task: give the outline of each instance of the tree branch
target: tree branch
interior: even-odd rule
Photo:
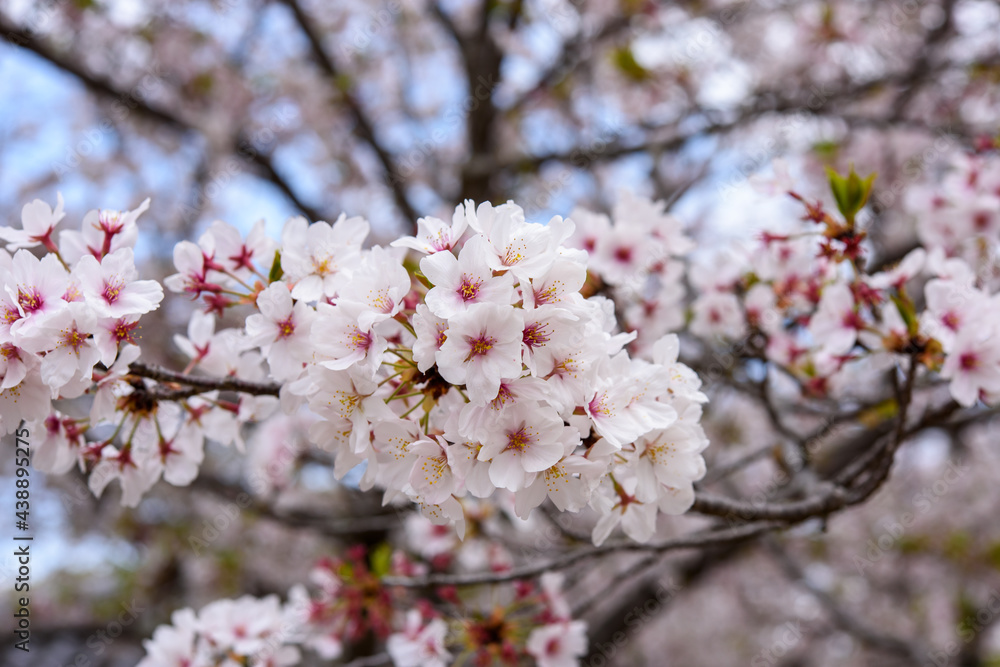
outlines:
[[[111,99],[126,106],[144,118],[181,133],[202,133],[200,129],[173,112],[148,103],[141,97],[119,89],[113,82],[106,78],[88,71],[81,66],[78,61],[60,54],[38,39],[30,32],[17,26],[0,13],[0,32],[5,40],[13,45],[25,48],[60,69],[74,76],[91,91],[99,96]],[[274,169],[271,155],[254,150],[240,150],[247,145],[243,132],[238,132],[229,151],[259,167],[265,179],[270,181],[290,200],[292,204],[312,221],[323,219],[324,216],[301,200],[284,177]]]
[[[580,561],[612,553],[632,551],[664,552],[685,549],[696,549],[742,542],[767,532],[785,527],[781,522],[762,522],[730,528],[705,530],[682,537],[651,543],[624,542],[578,549],[547,562],[513,569],[498,573],[489,572],[456,574],[435,574],[418,577],[387,577],[382,580],[386,585],[416,588],[431,586],[463,586],[501,583],[534,577],[548,571],[563,569]]]
[[[942,5],[944,17],[941,23],[927,34],[926,38],[909,71],[900,83],[902,90],[893,102],[890,118],[897,119],[902,117],[909,103],[917,94],[921,82],[927,79],[926,72],[929,68],[931,56],[936,46],[944,40],[952,32],[954,8],[957,0],[943,0]]]
[[[303,202],[291,187],[290,183],[276,170],[273,161],[273,155],[254,151],[250,154],[252,162],[258,166],[265,177],[269,180],[291,201],[293,205],[305,215],[310,223],[326,219],[325,215],[313,207]]]
[[[172,383],[185,385],[193,390],[192,395],[206,391],[220,390],[233,391],[254,395],[266,395],[279,396],[280,385],[273,383],[257,383],[231,377],[221,378],[200,377],[172,371],[153,364],[148,364],[141,362],[133,362],[129,368],[129,372],[133,375],[146,378],[165,383]],[[187,397],[179,394],[178,397]]]
[[[858,100],[887,86],[904,84],[911,85],[909,72],[899,72],[858,84],[850,85],[823,95],[818,101],[810,104],[810,98],[788,97],[779,90],[760,90],[752,97],[752,101],[727,119],[714,121],[710,115],[704,114],[706,122],[696,130],[662,138],[654,138],[639,142],[610,144],[592,159],[609,160],[641,152],[667,152],[681,148],[692,139],[731,132],[767,114],[783,114],[799,112],[815,116],[841,115],[832,111],[836,104]],[[537,155],[519,156],[482,167],[492,169],[536,170],[547,161],[566,162],[578,159],[581,153],[594,153],[579,145],[571,150]],[[932,76],[952,68],[966,68],[973,65],[987,66],[1000,63],[1000,55],[969,63],[947,62],[925,68],[923,76]],[[881,119],[847,115],[856,124],[893,123],[891,118]],[[685,117],[684,122],[688,126],[698,113],[694,111]]]
[[[564,43],[562,50],[554,62],[543,71],[535,85],[520,95],[505,111],[509,113],[517,112],[529,101],[542,91],[559,83],[575,70],[585,60],[581,55],[585,46],[594,46],[627,28],[630,24],[631,17],[620,15],[608,20],[600,30],[594,35],[587,35],[582,31]]]
[[[492,157],[495,152],[497,133],[495,129],[497,110],[492,98],[493,89],[499,82],[501,62],[503,55],[490,33],[490,16],[495,4],[486,0],[480,6],[480,19],[473,36],[464,36],[452,25],[452,34],[458,45],[465,71],[468,95],[476,98],[478,103],[469,107],[466,113],[466,122],[469,145],[469,156],[462,170],[460,200],[489,201],[493,199],[491,184],[494,173],[492,169],[483,169],[482,166],[492,162]],[[441,20],[452,23],[443,10],[439,10]],[[479,90],[483,87],[487,88],[481,100]]]
[[[91,91],[105,97],[114,98],[142,116],[178,131],[189,131],[194,129],[190,124],[171,113],[151,105],[141,98],[120,90],[110,80],[85,70],[78,60],[63,56],[35,37],[32,33],[17,26],[0,13],[0,30],[4,39],[14,46],[23,48],[34,53],[58,68],[76,77]]]
[[[291,10],[296,21],[308,40],[313,57],[328,80],[340,93],[344,103],[355,123],[359,137],[372,148],[383,168],[386,182],[390,189],[397,207],[409,223],[415,228],[416,221],[419,216],[408,201],[405,180],[389,153],[376,137],[373,124],[358,100],[348,91],[341,81],[339,70],[323,46],[323,38],[315,24],[306,13],[298,0],[280,0]]]

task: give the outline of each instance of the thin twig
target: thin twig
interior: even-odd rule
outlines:
[[[140,362],[133,362],[129,368],[129,372],[133,375],[163,382],[182,384],[193,389],[208,391],[214,390],[233,391],[254,395],[279,395],[280,385],[273,383],[260,383],[243,380],[231,377],[221,378],[214,378],[198,376],[193,376],[168,370],[157,365]],[[176,397],[186,397],[183,389]]]
[[[839,117],[835,105],[857,100],[891,85],[909,84],[908,72],[898,72],[865,82],[844,87],[825,95],[819,103],[793,96],[789,96],[778,90],[759,90],[751,98],[751,102],[723,120],[706,119],[700,127],[690,131],[662,138],[651,138],[638,142],[619,142],[610,144],[594,159],[611,160],[641,152],[668,152],[681,148],[693,139],[731,132],[770,114],[804,113],[819,117]],[[576,159],[584,147],[575,146],[567,150],[538,155],[515,156],[488,166],[489,170],[500,168],[536,169],[547,161],[568,162]],[[974,66],[990,66],[1000,63],[1000,54],[972,62],[944,62],[924,68],[927,76],[937,75],[950,69],[964,69]],[[694,112],[685,116],[685,124],[690,125],[696,116]]]
[[[769,531],[780,529],[787,525],[779,522],[760,522],[737,527],[702,531],[686,536],[644,544],[629,541],[594,547],[578,549],[543,563],[516,568],[498,573],[489,572],[454,574],[435,574],[418,577],[387,577],[382,580],[387,585],[415,588],[431,586],[463,586],[501,583],[534,577],[546,572],[565,568],[583,560],[608,554],[629,551],[664,552],[685,549],[696,549],[742,542]]]
[[[415,226],[418,215],[408,200],[406,193],[405,179],[389,153],[376,136],[373,123],[359,101],[344,87],[339,70],[323,44],[323,36],[314,22],[305,11],[298,0],[282,0],[291,10],[297,23],[308,40],[313,57],[328,80],[339,91],[344,104],[355,123],[358,136],[371,147],[384,170],[386,182],[401,213],[411,225]]]
[[[38,39],[30,32],[15,25],[0,13],[0,36],[13,45],[25,48],[62,70],[75,76],[91,91],[101,96],[126,105],[130,111],[135,111],[139,116],[180,132],[203,133],[200,129],[174,112],[150,103],[144,97],[120,89],[108,79],[87,70],[80,64],[80,60],[61,54]],[[314,221],[323,217],[318,211],[301,201],[288,181],[274,168],[272,156],[254,149],[250,150],[241,132],[237,132],[230,151],[260,168],[265,178],[270,181],[286,195],[294,206]]]

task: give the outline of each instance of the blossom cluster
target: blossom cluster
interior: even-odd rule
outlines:
[[[613,299],[620,314],[636,337],[631,348],[641,354],[649,354],[652,345],[666,334],[682,330],[685,323],[685,257],[695,249],[695,243],[682,232],[680,220],[665,212],[666,204],[638,197],[627,192],[622,193],[610,216],[579,208],[572,210],[571,217],[578,225],[570,241],[571,246],[588,251],[587,269],[589,274]]]
[[[599,544],[622,517],[627,534],[643,541],[653,535],[657,512],[683,513],[693,501],[692,483],[705,472],[700,452],[708,444],[698,424],[704,396],[693,373],[677,361],[678,338],[666,335],[652,345],[648,360],[631,357],[625,347],[636,335],[618,331],[613,301],[602,295],[583,296],[588,280],[588,253],[566,245],[577,234],[574,222],[557,217],[544,224],[526,222],[520,206],[463,203],[449,221],[421,218],[417,234],[384,247],[362,248],[369,229],[365,220],[343,216],[332,224],[293,219],[284,228],[280,245],[269,240],[258,225],[244,240],[231,226],[216,222],[197,243],[183,242],[174,251],[178,273],[166,279],[168,288],[202,298],[207,311],[193,317],[188,337],[178,340],[198,370],[256,380],[260,360],[267,361],[266,377],[282,384],[282,408],[288,415],[306,411],[317,418],[308,429],[311,442],[334,455],[339,476],[364,462],[361,488],[383,488],[385,503],[407,498],[420,504],[428,518],[464,527],[463,497],[487,498],[499,490],[514,493],[517,514],[523,518],[548,497],[560,511],[577,511],[591,504],[605,516],[593,537]],[[662,234],[661,252],[635,240],[645,257],[601,264],[610,282],[636,278],[690,241],[664,223],[673,220],[649,203],[629,219],[623,208],[613,234],[609,228],[594,257],[607,256],[599,249],[628,230],[634,238]],[[215,332],[213,315],[244,303],[256,307],[243,328]]]
[[[862,397],[856,381],[860,373],[890,367],[903,357],[911,357],[918,372],[947,380],[952,398],[966,408],[981,400],[994,404],[1000,391],[1000,350],[994,318],[987,318],[999,288],[997,254],[1000,243],[1000,161],[994,152],[958,156],[939,183],[917,182],[905,192],[906,209],[916,224],[918,243],[894,263],[872,264],[868,261],[866,231],[853,219],[854,209],[839,216],[820,201],[811,201],[791,189],[785,191],[803,206],[803,218],[791,229],[763,232],[752,245],[741,250],[730,248],[690,271],[690,280],[698,292],[693,302],[690,331],[704,340],[738,345],[742,353],[758,358],[783,371],[807,397]]]
[[[18,286],[5,305],[9,326],[7,396],[46,393],[20,413],[45,434],[35,465],[58,474],[78,465],[98,495],[114,479],[121,481],[123,504],[134,507],[160,477],[177,486],[192,482],[203,459],[206,438],[243,449],[242,425],[267,420],[261,430],[306,427],[311,444],[333,455],[337,477],[364,463],[360,487],[384,489],[384,502],[416,501],[431,520],[464,530],[463,501],[510,493],[520,518],[548,499],[561,511],[578,511],[589,505],[602,515],[592,538],[601,544],[619,522],[631,538],[646,541],[655,533],[657,513],[681,514],[693,503],[693,482],[704,474],[700,380],[678,360],[679,340],[674,334],[641,343],[617,325],[615,293],[630,288],[675,295],[681,256],[692,247],[674,219],[652,202],[628,198],[611,220],[577,211],[592,226],[578,230],[573,221],[557,217],[544,224],[527,222],[519,206],[463,203],[449,221],[421,218],[417,235],[366,250],[367,221],[342,215],[334,224],[291,218],[276,243],[259,222],[245,237],[227,223],[215,221],[196,242],[181,241],[173,252],[177,272],[164,280],[167,289],[199,299],[204,308],[192,314],[186,335],[174,338],[192,376],[280,386],[280,396],[187,389],[139,377],[129,366],[140,356],[132,335],[139,315],[158,306],[163,291],[155,281],[137,281],[132,261],[137,217],[148,205],[124,214],[106,211],[89,213],[80,232],[62,232],[58,249],[50,239],[61,214],[36,201],[25,208],[23,230],[2,230],[11,247],[41,245],[50,251],[41,260],[21,249],[12,260],[10,284]],[[89,417],[72,416],[50,406],[49,397],[68,399],[86,392],[95,394]],[[243,309],[243,326],[217,329],[218,316]]]
[[[77,463],[96,472],[90,481],[97,492],[114,476],[114,470],[131,467],[142,449],[155,449],[154,433],[136,430],[137,422],[122,415],[142,410],[142,399],[122,380],[129,364],[138,357],[137,334],[139,317],[157,308],[164,295],[160,284],[151,280],[137,280],[134,252],[137,236],[137,219],[149,206],[148,200],[134,211],[93,210],[84,217],[79,230],[61,230],[57,244],[55,229],[65,215],[61,195],[55,209],[38,199],[22,207],[21,228],[0,227],[0,238],[7,243],[7,250],[0,250],[0,272],[5,291],[0,295],[0,432],[9,433],[23,420],[42,422],[34,427],[46,437],[36,451],[34,466],[46,471],[64,473]],[[134,434],[135,447],[116,448],[109,439],[85,443],[84,432],[106,425]],[[164,458],[151,456],[145,474],[151,483],[163,475],[176,483],[179,477],[189,481],[193,471],[164,465]],[[53,399],[75,399],[88,391],[94,398],[87,415],[73,418],[52,409]],[[135,495],[139,490],[130,486],[125,495]],[[45,251],[40,258],[30,250],[37,248]]]
[[[907,192],[906,206],[916,218],[918,237],[928,252],[925,273],[930,277],[924,287],[926,310],[920,315],[920,329],[940,344],[945,357],[940,374],[950,380],[950,392],[959,404],[968,407],[980,400],[995,405],[1000,397],[1000,325],[992,315],[1000,289],[1000,161],[995,150],[956,156],[946,174],[936,184],[923,183]]]
[[[309,575],[313,593],[301,584],[292,587],[284,604],[274,594],[260,599],[251,596],[213,601],[196,613],[191,608],[174,611],[170,625],[159,626],[145,643],[146,655],[137,667],[173,667],[179,664],[194,667],[289,667],[300,664],[306,651],[328,661],[343,658],[352,644],[373,636],[384,641],[390,658],[396,667],[444,667],[458,658],[474,665],[518,664],[528,657],[541,667],[573,666],[586,651],[586,624],[571,617],[570,607],[562,592],[562,575],[551,573],[542,576],[538,586],[520,580],[506,587],[488,603],[461,600],[452,589],[439,590],[437,603],[451,608],[462,621],[448,621],[426,598],[408,599],[404,590],[382,586],[379,578],[386,574],[414,574],[424,567],[385,545],[369,553],[360,547],[349,549],[346,560],[320,562]]]

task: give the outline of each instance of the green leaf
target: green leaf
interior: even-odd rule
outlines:
[[[214,86],[214,78],[212,72],[202,72],[195,76],[191,81],[191,88],[196,94],[204,96],[210,93]]]
[[[412,275],[423,285],[429,289],[434,287],[433,283],[431,283],[427,277],[419,270],[412,271]]]
[[[905,299],[897,294],[894,294],[889,297],[895,305],[900,315],[907,326],[907,330],[911,338],[916,338],[919,333],[919,325],[914,305],[909,299]]]
[[[832,141],[823,141],[813,144],[812,151],[822,158],[827,159],[833,159],[837,154],[840,148],[839,143]]]
[[[994,569],[1000,570],[1000,542],[995,541],[989,545],[986,551],[986,558]]]
[[[903,535],[898,540],[896,544],[896,549],[902,554],[915,554],[927,552],[930,548],[931,544],[927,537],[922,535]]]
[[[350,75],[341,72],[337,74],[334,80],[335,84],[340,91],[345,92],[349,92],[353,87],[354,83]]]
[[[958,530],[949,535],[944,544],[943,549],[946,556],[953,560],[959,560],[965,557],[969,553],[972,542],[972,537],[967,531]]]
[[[869,428],[874,428],[880,424],[895,418],[898,413],[898,404],[895,398],[889,398],[862,411],[858,416],[858,421],[863,425]]]
[[[376,577],[381,578],[387,575],[390,571],[393,548],[387,543],[381,543],[372,551],[370,559],[371,561],[371,571]]]
[[[832,191],[839,210],[849,224],[853,225],[856,215],[866,204],[870,195],[876,174],[872,173],[863,179],[859,176],[851,164],[849,173],[845,178],[832,169],[827,167],[827,173]]]
[[[854,170],[852,165],[847,181],[848,195],[849,203],[855,214],[864,207],[869,197],[876,174],[872,173],[863,180],[858,175]]]
[[[979,608],[974,601],[967,596],[964,592],[960,592],[956,602],[958,618],[963,621],[970,620],[974,620]]]
[[[283,275],[283,271],[281,265],[281,260],[280,251],[276,250],[273,262],[268,277],[269,283],[275,282],[281,279]]]
[[[828,167],[826,169],[832,191],[838,208],[845,217],[847,216],[846,210],[848,209],[847,200],[847,184],[845,179],[832,169]]]
[[[615,50],[612,57],[614,63],[626,76],[634,81],[639,82],[647,80],[650,76],[650,72],[637,62],[631,49],[629,46],[624,46]]]

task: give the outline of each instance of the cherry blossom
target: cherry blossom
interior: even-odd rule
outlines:
[[[311,341],[316,358],[321,360],[323,366],[335,370],[343,370],[355,365],[367,369],[374,376],[384,357],[388,343],[371,324],[371,312],[364,304],[348,301],[341,301],[334,305],[323,303],[317,305],[317,315],[312,326],[313,335]]]
[[[257,221],[245,239],[236,228],[220,220],[215,220],[206,232],[212,236],[215,250],[214,259],[222,268],[247,278],[260,268],[268,271],[273,263],[276,243],[266,235],[264,219]]]
[[[184,422],[178,425],[176,432],[167,437],[160,432],[151,444],[158,456],[155,460],[161,468],[163,478],[169,483],[176,486],[187,486],[197,477],[200,466],[204,458],[204,431],[192,422]]]
[[[530,280],[528,284],[520,286],[525,308],[530,309],[546,305],[556,306],[573,303],[574,299],[579,297],[579,291],[586,281],[587,273],[586,260],[574,255],[567,251],[557,257],[548,271],[541,275]]]
[[[446,333],[447,337],[436,355],[438,371],[450,383],[467,385],[471,401],[482,403],[494,399],[499,391],[501,380],[517,378],[521,373],[521,348],[523,336],[523,325],[519,312],[511,307],[492,303],[482,303],[471,306],[465,311],[449,319],[449,327]]]
[[[521,402],[502,413],[496,428],[492,430],[478,455],[480,461],[490,460],[489,476],[495,486],[517,492],[535,477],[531,473],[538,473],[551,467],[562,459],[568,447],[572,451],[579,437],[575,429],[564,424],[555,411],[525,402]]]
[[[743,333],[745,326],[744,316],[738,299],[732,293],[709,292],[697,301],[694,307],[694,316],[689,329],[696,335],[708,338],[719,336],[734,339],[739,338]]]
[[[590,460],[582,456],[570,454],[543,470],[516,495],[515,511],[520,518],[527,518],[532,510],[540,505],[548,498],[559,511],[578,512],[586,505],[590,498],[591,491],[605,471],[605,467],[599,462]],[[571,448],[575,449],[575,443],[568,441]]]
[[[57,196],[57,204],[54,209],[44,201],[37,199],[23,206],[21,214],[22,229],[18,230],[10,227],[0,227],[0,238],[7,242],[7,250],[12,251],[22,248],[31,248],[42,244],[49,250],[55,249],[55,244],[52,238],[52,233],[55,227],[65,215],[63,198],[61,192]]]
[[[292,291],[294,298],[312,301],[336,295],[339,286],[360,260],[360,246],[369,231],[369,224],[364,219],[342,216],[332,225],[321,221],[311,225],[303,218],[294,218],[285,225],[282,237],[282,268],[293,286]]]
[[[424,502],[431,504],[439,504],[443,502],[457,490],[459,480],[455,476],[450,459],[455,455],[451,454],[452,447],[438,440],[421,439],[409,445],[406,452],[416,456],[409,479],[410,484],[416,494]]]
[[[42,419],[49,413],[51,389],[45,384],[37,370],[39,366],[37,359],[9,343],[0,345],[0,408],[0,427],[4,434],[14,433],[22,420],[31,421]]]
[[[82,291],[88,303],[100,317],[115,318],[132,315],[139,315],[149,312],[158,306],[163,297],[163,289],[157,282],[148,280],[136,280],[138,273],[134,264],[134,257],[131,248],[123,248],[103,257],[100,261],[89,255],[81,259],[74,272],[79,277]]]
[[[581,621],[575,621],[566,623],[553,624],[536,628],[531,632],[526,645],[528,653],[537,660],[538,667],[573,667],[579,664],[579,659],[586,654],[587,647],[586,632],[586,624]]]
[[[344,290],[337,303],[356,303],[364,308],[357,316],[359,325],[365,329],[395,316],[403,306],[403,300],[410,290],[411,279],[407,271],[390,251],[377,246],[367,253],[352,278],[349,290]]]
[[[272,374],[279,379],[288,380],[297,377],[301,374],[304,362],[313,357],[309,346],[311,326],[316,314],[301,302],[294,302],[286,284],[278,282],[270,286],[259,295],[256,302],[261,314],[249,316],[246,325],[250,345],[260,346],[270,365]]]
[[[64,474],[78,464],[81,447],[85,442],[84,435],[86,428],[80,426],[78,422],[57,411],[53,411],[42,421],[29,424],[29,430],[43,435],[34,453],[33,464],[37,469],[55,474]]]
[[[161,625],[154,630],[152,638],[143,641],[147,654],[136,667],[173,667],[179,664],[185,664],[191,667],[200,667],[211,664],[208,657],[196,646],[197,618],[191,609],[182,609],[174,612],[171,618],[171,625]]]
[[[704,459],[699,455],[708,445],[708,440],[698,424],[687,424],[678,422],[664,430],[645,435],[637,441],[636,448],[638,455],[636,474],[642,486],[648,488],[659,484],[664,487],[660,510],[670,514],[681,514],[689,509],[694,500],[693,482],[702,478],[706,471]]]
[[[360,2],[180,3],[9,3],[0,19],[16,48],[10,111],[13,158],[37,137],[61,137],[4,162],[10,226],[0,227],[0,431],[30,430],[32,466],[48,476],[30,497],[58,491],[64,503],[104,495],[97,509],[139,547],[160,545],[165,531],[191,546],[223,517],[233,528],[165,560],[140,552],[137,582],[179,575],[201,607],[178,611],[147,640],[141,667],[289,667],[300,664],[505,665],[627,661],[680,636],[695,648],[658,661],[729,664],[757,650],[773,657],[774,611],[813,618],[817,603],[839,627],[801,638],[785,659],[879,664],[938,656],[943,629],[912,635],[953,612],[996,551],[981,526],[941,507],[966,501],[974,519],[989,518],[989,499],[964,478],[891,556],[878,532],[914,510],[910,487],[934,490],[946,454],[985,470],[995,458],[987,428],[1000,403],[1000,169],[995,2],[803,3]],[[633,594],[677,545],[728,547],[771,531],[787,532],[748,558],[780,557],[783,567],[752,571],[760,588],[782,577],[810,585],[787,595],[742,595],[739,635],[704,650],[701,616],[725,619],[733,598],[699,586],[701,611],[635,632],[626,657],[606,655],[615,624],[631,633]],[[95,129],[91,112],[52,133],[52,101],[85,110],[96,95],[115,123]],[[218,600],[217,567],[231,565],[262,594]],[[852,523],[864,537],[831,549],[803,548],[801,536],[828,522],[841,541]],[[937,575],[926,599],[906,600],[909,560]],[[148,189],[133,201],[68,212],[56,184],[72,202]],[[890,579],[893,598],[917,614],[865,633],[901,604],[870,604]],[[962,648],[962,658],[988,662],[986,636]],[[861,572],[847,589],[835,585],[844,556]],[[964,544],[923,539],[936,520]],[[38,84],[86,83],[67,98]],[[738,567],[714,576],[700,558],[698,574],[741,582]],[[863,544],[870,536],[883,562],[869,569]],[[31,594],[38,609],[57,609],[42,586]],[[152,281],[173,250],[173,276]],[[68,507],[74,528],[89,514]],[[295,216],[261,221],[260,210]],[[72,604],[71,625],[89,606]]]
[[[591,499],[591,503],[602,516],[592,530],[592,538],[595,545],[599,546],[604,543],[615,527],[620,523],[626,535],[638,542],[648,542],[656,530],[657,505],[655,501],[656,490],[648,488],[643,489],[636,478],[632,477],[620,483],[603,482],[600,492],[594,494]]]
[[[510,270],[520,279],[530,279],[541,275],[548,271],[557,256],[558,248],[573,232],[575,226],[573,222],[557,216],[544,225],[526,222],[523,209],[512,202],[495,207],[486,201],[477,208],[475,217],[469,220],[470,227],[484,236],[487,241],[486,265],[494,271]]]
[[[144,493],[149,490],[159,477],[160,471],[153,459],[134,452],[130,443],[120,449],[109,443],[100,450],[98,460],[88,480],[88,484],[94,495],[100,497],[109,483],[115,480],[120,482],[122,494],[122,504],[127,507],[137,507]]]
[[[164,279],[164,285],[173,292],[188,292],[196,297],[206,290],[214,292],[222,290],[221,286],[208,282],[208,277],[210,266],[206,264],[206,256],[198,245],[190,241],[182,241],[173,248],[173,257],[174,265],[178,272],[169,276]]]
[[[8,271],[4,271],[4,286],[6,294],[0,301],[0,310],[2,317],[0,332],[8,332],[15,342],[31,338],[46,316],[62,308],[66,303],[64,299],[68,284],[68,275],[54,255],[48,253],[40,260],[26,250],[19,250],[13,257]]]
[[[669,403],[657,401],[657,397],[667,392],[668,380],[661,375],[657,367],[630,360],[624,352],[602,363],[598,373],[597,390],[585,406],[586,414],[591,417],[595,430],[616,448],[634,440],[643,434],[657,428],[665,428],[676,420],[677,413]]]
[[[59,250],[66,261],[74,264],[82,257],[90,255],[99,260],[108,255],[124,248],[134,248],[138,237],[138,217],[150,208],[150,199],[146,198],[137,208],[130,211],[121,211],[109,209],[93,210],[87,213],[81,222],[80,231],[72,230],[63,230],[60,235]]]
[[[452,656],[445,648],[444,639],[447,628],[441,619],[433,619],[425,625],[422,621],[420,611],[410,610],[406,616],[406,624],[402,632],[390,636],[387,645],[388,651],[396,667],[445,667]]]
[[[436,355],[446,340],[449,323],[447,319],[434,315],[426,304],[417,304],[412,320],[416,338],[412,350],[413,359],[417,362],[418,371],[425,372],[436,363]]]
[[[835,284],[824,290],[818,309],[810,322],[810,331],[816,340],[824,342],[824,349],[832,354],[842,354],[848,352],[856,342],[858,331],[864,327],[864,322],[857,310],[854,298],[848,285]]]
[[[984,331],[971,327],[961,332],[955,339],[950,352],[941,370],[942,377],[951,380],[950,390],[956,401],[967,407],[975,403],[982,392],[1000,392],[1000,349],[996,344],[996,334],[988,330]]]
[[[487,261],[489,251],[487,241],[481,236],[474,236],[464,244],[457,258],[450,252],[440,252],[422,259],[420,264],[421,270],[434,286],[425,296],[426,305],[436,316],[447,319],[467,310],[474,304],[485,303],[508,305],[512,302],[513,282],[511,274],[495,276]]]
[[[25,349],[35,352],[46,352],[40,369],[43,381],[52,388],[53,399],[61,395],[67,399],[78,396],[88,389],[92,382],[91,371],[102,356],[92,336],[97,330],[97,317],[87,304],[74,302],[48,315],[38,327],[35,336],[24,342]]]
[[[475,214],[475,205],[470,199],[456,207],[450,224],[433,216],[422,217],[417,220],[417,235],[412,237],[403,237],[392,242],[391,246],[409,248],[427,254],[431,254],[453,249],[459,242],[468,227],[469,221]]]

